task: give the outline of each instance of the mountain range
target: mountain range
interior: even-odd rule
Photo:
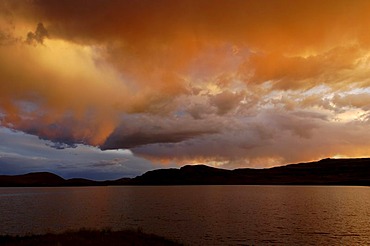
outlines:
[[[204,165],[187,165],[180,168],[160,169],[149,171],[141,175],[134,178],[124,178],[116,180],[104,181],[95,181],[81,178],[65,179],[55,174],[46,172],[31,173],[20,175],[0,175],[0,186],[5,187],[44,186],[92,186],[115,185],[351,185],[370,186],[370,158],[352,159],[332,159],[328,158],[315,162],[292,164],[277,167],[261,169],[242,168],[231,170],[216,168]]]

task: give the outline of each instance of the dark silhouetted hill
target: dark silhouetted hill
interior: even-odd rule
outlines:
[[[232,170],[219,169],[203,165],[185,166],[179,169],[162,169],[150,171],[131,180],[131,184],[144,185],[370,185],[370,159],[326,159],[316,162],[293,164],[278,167],[263,169],[256,169],[244,168]]]
[[[67,180],[55,174],[47,172],[36,172],[34,173],[30,173],[22,175],[0,175],[0,186],[5,187],[13,187],[36,186],[84,186],[101,185],[102,182],[94,181],[80,178],[68,179]]]
[[[188,165],[180,168],[160,169],[147,172],[132,179],[126,178],[110,181],[95,181],[78,178],[66,180],[54,174],[45,172],[11,176],[7,175],[0,175],[0,186],[91,186],[114,185],[353,185],[370,186],[370,158],[364,158],[362,159],[326,159],[316,162],[293,164],[273,168],[259,169],[243,168],[231,170],[210,167],[205,165]]]
[[[0,175],[0,186],[57,186],[62,185],[65,181],[64,179],[59,176],[52,173],[44,172],[39,172],[35,173],[31,173],[22,175]]]

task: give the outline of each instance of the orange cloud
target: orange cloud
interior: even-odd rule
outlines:
[[[0,125],[27,132],[57,142],[69,144],[82,143],[107,149],[132,148],[135,153],[148,158],[181,162],[188,160],[202,160],[219,165],[233,165],[239,162],[245,165],[260,165],[265,160],[275,164],[285,162],[315,159],[339,154],[354,155],[356,149],[364,150],[369,146],[365,143],[368,117],[370,37],[368,33],[370,1],[297,1],[279,0],[246,1],[242,0],[154,1],[76,1],[36,0],[19,2],[5,0],[0,3]]]

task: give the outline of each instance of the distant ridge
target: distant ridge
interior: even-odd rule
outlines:
[[[219,169],[203,165],[185,166],[179,169],[162,169],[150,171],[142,175],[135,178],[131,181],[133,184],[144,185],[366,185],[370,185],[370,158],[358,159],[332,159],[328,158],[316,162],[302,163],[263,169],[257,169],[243,168],[232,170]]]
[[[15,176],[7,175],[0,175],[0,185],[3,186],[58,186],[62,185],[65,181],[64,179],[59,176],[52,173],[46,172],[39,172],[35,173],[31,173],[20,175],[13,175]]]
[[[132,179],[124,178],[112,181],[95,181],[84,179],[70,179],[66,180],[54,174],[45,172],[11,176],[7,175],[0,175],[0,186],[90,186],[113,185],[349,185],[370,186],[370,158],[352,159],[332,159],[328,158],[315,162],[292,164],[277,167],[262,169],[241,168],[233,170],[229,170],[211,167],[204,165],[187,165],[180,168],[160,169],[149,171]]]
[[[0,186],[4,187],[8,187],[37,186],[81,186],[94,185],[98,185],[100,182],[90,180],[86,179],[69,179],[67,180],[55,174],[48,172],[34,172],[36,173],[31,173],[20,175],[0,175]]]

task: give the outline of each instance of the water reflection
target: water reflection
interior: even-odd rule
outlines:
[[[114,229],[133,228],[141,228],[146,232],[161,235],[193,245],[258,244],[272,244],[276,245],[297,244],[313,245],[324,244],[336,245],[351,244],[365,244],[370,242],[370,230],[368,226],[370,219],[370,190],[366,187],[302,187],[280,186],[172,186],[170,187],[112,187],[4,188],[0,188],[0,233],[7,234],[42,233],[50,231],[63,231],[67,229],[77,229],[82,227],[97,228],[110,227]]]

